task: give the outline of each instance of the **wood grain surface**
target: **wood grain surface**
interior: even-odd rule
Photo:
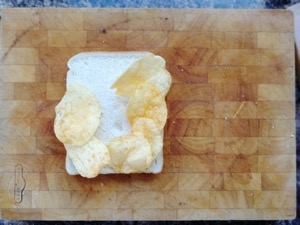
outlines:
[[[295,88],[293,22],[292,14],[283,10],[221,10],[199,9],[41,9],[8,9],[3,10],[0,35],[0,128],[0,219],[67,220],[212,220],[219,219],[254,220],[293,219],[296,213]],[[94,179],[85,179],[79,176],[69,176],[65,170],[65,151],[62,144],[57,140],[53,132],[54,108],[64,94],[68,59],[78,53],[90,51],[122,51],[139,50],[150,51],[165,58],[173,79],[173,84],[166,98],[169,111],[164,140],[164,165],[162,174],[100,175]]]

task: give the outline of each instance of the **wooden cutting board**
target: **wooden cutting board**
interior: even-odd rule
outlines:
[[[0,88],[0,218],[5,219],[71,220],[178,220],[245,219],[249,220],[292,219],[296,214],[295,103],[293,19],[290,12],[283,10],[219,10],[197,9],[4,9],[0,39],[1,49]],[[144,50],[163,56],[173,77],[173,83],[167,98],[169,116],[165,131],[163,173],[155,175],[102,175],[90,180],[75,176],[69,176],[65,170],[65,150],[53,133],[54,108],[65,92],[66,64],[69,58],[81,51],[111,51]]]

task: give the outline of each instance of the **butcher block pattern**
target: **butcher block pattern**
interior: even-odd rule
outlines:
[[[0,87],[0,218],[5,219],[72,220],[187,220],[244,219],[251,220],[290,219],[296,216],[295,101],[293,19],[291,13],[283,10],[224,10],[190,9],[28,9],[4,9],[1,24],[0,44],[1,48]],[[79,176],[69,176],[65,170],[65,151],[62,144],[56,139],[53,131],[54,109],[64,94],[66,86],[67,61],[77,53],[91,51],[130,51],[139,50],[150,51],[165,58],[167,66],[173,77],[173,84],[166,98],[169,112],[164,139],[164,168],[161,174],[101,175],[94,179],[86,179]]]

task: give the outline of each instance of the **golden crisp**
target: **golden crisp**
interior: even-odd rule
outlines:
[[[151,148],[148,140],[141,136],[137,136],[130,134],[126,135],[112,139],[108,146],[108,149],[110,154],[111,162],[110,166],[116,171],[122,173],[132,173],[144,171],[151,166],[152,160]]]
[[[96,177],[101,169],[105,166],[107,166],[110,162],[110,156],[107,148],[100,140],[95,137],[92,137],[87,143],[81,146],[77,146],[67,145],[65,144],[66,151],[74,165],[77,170],[81,176],[85,177],[90,178]]]
[[[129,100],[126,111],[127,117],[132,126],[136,118],[142,117],[152,119],[160,131],[164,127],[167,117],[167,108],[166,103],[164,97],[160,91],[156,87],[148,83],[144,83],[137,87],[137,88]]]
[[[152,159],[155,159],[162,150],[163,146],[163,131],[158,129],[158,128],[152,119],[144,118],[139,118],[134,121],[134,122],[131,133],[134,135],[138,136],[142,136],[146,138],[149,142],[151,147],[152,155]]]
[[[79,84],[75,83],[70,85],[67,90],[64,96],[60,102],[55,108],[56,116],[54,123],[54,130],[56,136],[62,143],[75,146],[82,145],[89,141],[95,133],[100,121],[101,110],[100,105],[95,95],[87,88]]]
[[[161,57],[151,53],[147,54],[139,60],[132,64],[128,69],[128,70],[123,73],[111,87],[116,89],[116,94],[122,96],[129,98],[140,84],[147,81],[149,79],[161,72],[161,70],[165,68],[165,60]]]
[[[172,81],[171,75],[170,74],[167,70],[163,69],[162,69],[159,71],[153,76],[146,81],[146,82],[151,84],[157,87],[160,92],[164,95],[162,96],[166,96],[170,88]]]

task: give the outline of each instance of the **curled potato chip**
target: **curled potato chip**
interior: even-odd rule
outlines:
[[[75,83],[69,86],[64,96],[60,102],[55,108],[56,116],[54,123],[54,131],[56,136],[62,143],[70,145],[82,145],[89,141],[95,133],[100,121],[101,110],[100,105],[96,97],[90,90],[79,84]]]
[[[146,138],[149,142],[151,147],[152,155],[152,159],[155,159],[162,150],[163,146],[163,132],[160,130],[158,128],[152,119],[144,118],[137,118],[134,122],[133,124],[131,133],[134,135],[138,136],[142,136]]]
[[[100,140],[95,137],[92,137],[87,143],[81,146],[77,146],[69,145],[65,144],[66,151],[74,165],[77,170],[81,176],[89,178],[92,178],[97,176],[99,172],[102,168],[110,163],[110,156],[107,148]]]
[[[152,119],[160,131],[164,127],[167,117],[167,108],[166,103],[164,97],[160,91],[156,87],[148,83],[144,83],[137,87],[137,88],[133,94],[130,98],[127,106],[126,113],[129,122],[133,125],[135,119],[142,117]]]
[[[163,69],[165,68],[165,61],[162,57],[154,55],[155,54],[149,53],[143,57],[139,60],[134,63],[129,67],[127,71],[124,72],[122,76],[121,75],[111,87],[116,89],[116,94],[129,98],[140,84],[146,81],[150,78],[154,76]]]
[[[171,75],[170,74],[167,70],[163,69],[160,70],[160,71],[146,81],[146,82],[151,84],[157,87],[159,91],[161,91],[164,97],[165,96],[166,96],[170,88],[172,81]]]
[[[110,152],[111,163],[110,165],[115,171],[123,173],[128,173],[141,172],[145,170],[151,166],[152,160],[151,148],[149,142],[145,138],[141,136],[137,136],[129,134],[112,139],[108,146],[109,154]]]

